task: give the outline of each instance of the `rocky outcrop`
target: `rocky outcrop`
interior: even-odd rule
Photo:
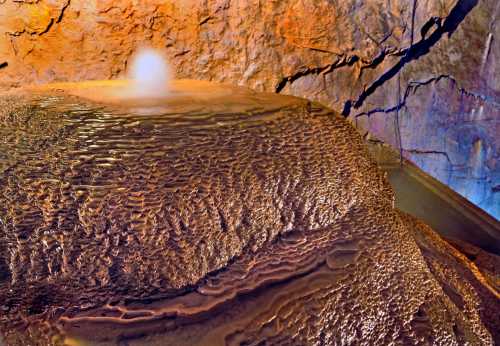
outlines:
[[[496,343],[500,340],[500,322],[497,317],[497,312],[500,307],[500,296],[499,285],[500,275],[497,269],[500,264],[500,257],[484,251],[469,244],[456,240],[449,242],[438,236],[431,228],[420,221],[406,214],[400,216],[405,220],[413,235],[431,272],[455,308],[465,312],[471,304],[475,305],[475,313],[469,314],[467,318],[471,320],[478,319],[484,320]],[[457,331],[458,344],[466,344],[465,336]],[[467,297],[469,293],[477,298],[473,304]],[[461,322],[456,319],[457,327]]]
[[[499,302],[495,271],[487,278],[464,256],[443,241],[429,227],[395,209],[393,191],[367,149],[361,136],[341,115],[317,103],[289,96],[255,92],[249,89],[205,83],[176,82],[171,97],[144,109],[143,103],[106,102],[107,90],[122,87],[123,83],[55,85],[50,93],[9,96],[0,99],[0,248],[0,329],[9,345],[109,344],[208,345],[283,344],[300,345],[391,344],[492,345]],[[99,104],[73,96],[98,98]]]
[[[119,78],[126,70],[129,58],[138,47],[145,44],[165,49],[178,78],[194,78],[245,85],[260,91],[269,91],[306,97],[330,106],[356,122],[361,131],[370,130],[381,139],[401,148],[404,155],[494,215],[499,216],[498,161],[498,139],[490,134],[498,132],[500,80],[497,63],[500,59],[499,29],[498,20],[500,6],[496,0],[430,0],[398,1],[374,0],[365,2],[316,0],[262,1],[258,0],[162,1],[149,0],[137,4],[125,0],[107,1],[59,0],[55,1],[3,1],[0,6],[0,57],[7,62],[0,64],[0,87],[6,88],[27,83]],[[429,139],[431,132],[438,136],[446,136],[447,140]],[[421,127],[433,130],[421,132]]]

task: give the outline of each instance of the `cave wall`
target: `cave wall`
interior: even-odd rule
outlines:
[[[368,1],[300,0],[265,1],[261,0],[105,1],[59,0],[0,0],[0,88],[6,89],[29,83],[117,78],[123,76],[129,58],[138,47],[145,44],[165,49],[177,78],[196,78],[245,85],[258,90],[296,95],[320,101],[349,117],[362,132],[366,131],[402,150],[405,156],[494,215],[500,218],[500,168],[498,163],[500,123],[500,74],[496,65],[500,61],[499,26],[500,4],[497,0],[372,0]]]

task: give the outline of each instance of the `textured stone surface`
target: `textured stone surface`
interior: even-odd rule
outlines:
[[[268,1],[254,0],[236,1],[222,0],[144,1],[140,2],[64,0],[56,1],[7,1],[0,2],[0,87],[59,80],[112,79],[123,75],[129,58],[139,45],[147,44],[166,50],[178,78],[195,78],[241,84],[260,90],[291,94],[319,101],[351,117],[362,131],[368,130],[397,147],[402,145],[404,154],[432,174],[499,218],[499,190],[498,138],[499,111],[500,74],[496,62],[500,61],[499,4],[498,0],[399,0],[344,1],[306,0]],[[401,142],[394,117],[399,104],[401,108]],[[433,128],[433,133],[419,131],[422,127]],[[453,86],[442,84],[453,79]],[[429,143],[429,135],[437,136]],[[448,141],[438,141],[444,135]]]
[[[499,273],[497,268],[500,264],[500,257],[493,255],[464,242],[453,240],[449,243],[438,236],[431,228],[420,221],[408,215],[402,214],[403,219],[413,234],[427,264],[434,277],[438,282],[443,291],[453,304],[453,309],[457,309],[464,314],[455,321],[458,327],[463,322],[462,318],[469,321],[483,320],[491,332],[496,343],[500,340],[500,321],[497,316],[500,309]],[[460,332],[456,333],[459,344],[466,344],[465,336]]]
[[[9,344],[89,344],[228,345],[262,344],[315,345],[376,344],[493,345],[494,316],[482,314],[483,295],[497,305],[498,291],[481,280],[472,285],[470,261],[455,262],[456,255],[430,229],[394,209],[394,194],[354,128],[340,115],[316,103],[288,96],[258,93],[246,89],[195,83],[197,98],[189,98],[187,88],[158,108],[95,104],[59,93],[46,96],[3,96],[1,105],[0,214],[0,327]],[[67,89],[81,94],[79,87]]]

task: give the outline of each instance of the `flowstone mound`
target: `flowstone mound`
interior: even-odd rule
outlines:
[[[482,292],[475,286],[451,290],[446,287],[415,240],[420,226],[394,208],[394,194],[354,128],[344,118],[316,103],[293,97],[253,92],[245,88],[185,81],[173,83],[172,95],[160,101],[124,102],[114,93],[126,82],[59,85],[2,97],[0,109],[0,303],[2,333],[8,344],[244,345],[255,344],[321,345],[454,344],[493,345],[489,317],[480,313]],[[498,304],[496,287],[487,286],[488,292]],[[453,263],[458,268],[469,268],[471,261]]]

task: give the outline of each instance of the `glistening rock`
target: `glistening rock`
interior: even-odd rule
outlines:
[[[156,105],[107,103],[105,92],[113,83],[57,86],[47,93],[2,97],[1,122],[0,218],[2,331],[10,344],[68,342],[150,344],[168,345],[275,344],[335,345],[414,344],[493,344],[493,338],[480,311],[482,293],[469,285],[464,271],[471,271],[467,259],[455,265],[465,281],[448,282],[446,286],[427,262],[440,240],[415,242],[421,226],[393,208],[393,191],[369,154],[360,135],[341,115],[318,104],[296,97],[259,93],[243,88],[188,81],[174,83],[173,96]],[[99,96],[99,103],[69,95]],[[495,294],[495,288],[485,285],[488,294]]]

